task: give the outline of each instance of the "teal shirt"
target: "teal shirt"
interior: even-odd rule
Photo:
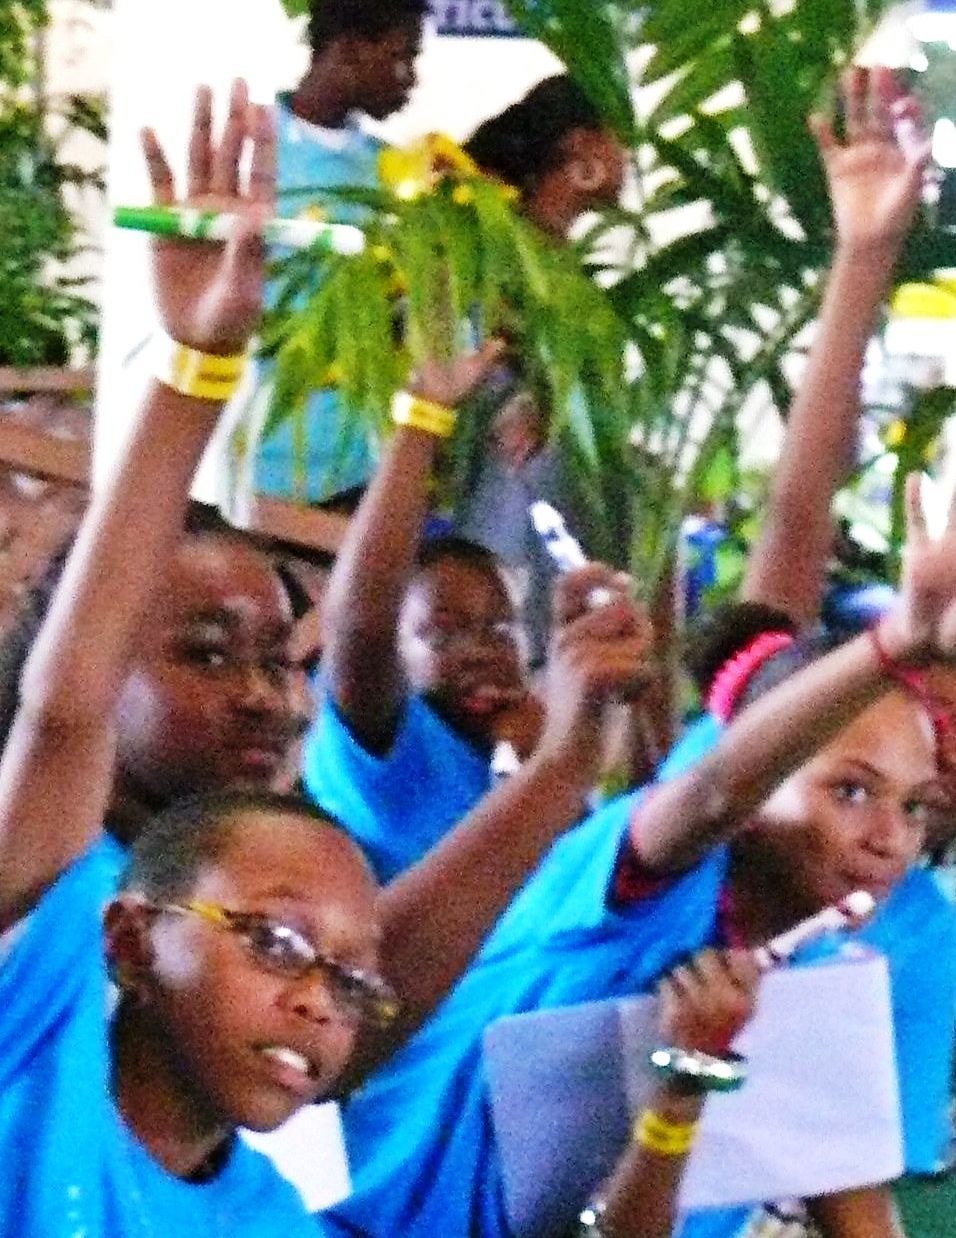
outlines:
[[[374,471],[378,450],[362,421],[353,416],[335,389],[323,389],[310,396],[303,413],[304,469],[295,466],[297,448],[292,422],[288,420],[256,444],[252,475],[253,491],[279,498],[320,503],[367,483]],[[285,97],[280,95],[277,107],[277,206],[280,217],[298,217],[310,206],[319,206],[332,222],[354,223],[360,208],[342,203],[324,191],[348,186],[374,188],[379,186],[378,161],[383,143],[351,122],[337,130],[322,129],[298,118],[290,111]],[[270,361],[256,360],[254,381],[241,414],[244,425],[262,425],[272,388],[274,366]]]

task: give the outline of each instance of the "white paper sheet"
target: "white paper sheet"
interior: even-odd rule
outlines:
[[[749,1060],[749,1080],[741,1092],[709,1099],[700,1136],[685,1177],[680,1204],[687,1209],[735,1205],[798,1196],[808,1197],[893,1179],[903,1171],[903,1152],[887,968],[881,956],[866,957],[773,973],[764,980],[755,1017],[736,1046]],[[630,1121],[639,1111],[654,1080],[646,1058],[658,1041],[655,999],[643,998],[600,1003],[500,1020],[485,1033],[485,1060],[510,1220],[519,1238],[539,1238],[564,1231],[627,1142]]]

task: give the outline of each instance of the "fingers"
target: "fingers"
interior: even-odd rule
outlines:
[[[667,1042],[710,1053],[724,1054],[752,1014],[761,974],[753,952],[705,950],[688,963],[677,968],[659,984],[658,991],[661,1003],[661,1031]]]
[[[723,958],[728,977],[734,985],[751,996],[755,995],[761,979],[762,973],[757,956],[752,950],[732,950],[725,953]]]
[[[626,599],[631,595],[632,581],[626,573],[618,572],[600,563],[592,562],[579,569],[561,576],[558,580],[554,590],[552,606],[552,618],[555,626],[563,626],[577,619],[589,610],[589,600],[594,589],[605,589]]]
[[[219,144],[210,152],[210,173],[208,188],[212,193],[222,196],[234,196],[238,193],[239,164],[249,125],[249,112],[248,89],[244,80],[238,78],[233,84],[230,94],[228,116]]]
[[[276,172],[276,145],[274,115],[268,107],[257,106],[252,111],[250,126],[250,131],[253,143],[250,173],[249,198],[256,203],[260,203],[269,208],[270,215],[275,196]]]
[[[844,118],[844,140],[847,145],[859,142],[874,141],[900,143],[911,157],[917,149],[921,155],[927,139],[922,130],[919,104],[913,96],[903,93],[898,77],[894,71],[883,67],[863,68],[856,66],[842,76],[840,91],[840,109]],[[830,121],[823,116],[812,116],[808,122],[821,150],[825,153],[839,145]],[[906,140],[907,130],[913,136]]]
[[[579,608],[577,615],[564,625],[557,635],[556,642],[559,647],[565,647],[591,640],[605,642],[626,638],[639,637],[649,643],[652,635],[652,627],[646,611],[622,592],[615,600],[594,608]]]
[[[487,339],[478,350],[469,357],[463,358],[463,379],[468,384],[463,394],[473,390],[490,372],[504,356],[505,350],[508,346],[503,339]]]
[[[141,144],[152,189],[154,202],[159,205],[171,205],[175,199],[175,187],[172,173],[154,130],[150,128],[141,130]]]
[[[826,155],[830,151],[837,148],[839,144],[833,130],[831,122],[824,116],[818,114],[810,117],[808,123],[810,129],[822,154]]]
[[[884,68],[873,68],[868,75],[868,114],[866,120],[867,132],[869,136],[889,141],[894,139],[895,133],[893,106],[899,92],[896,78],[892,72]]]
[[[212,171],[211,133],[212,127],[212,95],[209,86],[202,85],[197,90],[194,107],[193,120],[188,149],[187,174],[187,192],[190,198],[206,194],[209,190]]]
[[[844,106],[846,140],[851,143],[862,140],[868,129],[867,117],[868,91],[866,70],[855,66],[844,75],[842,86],[842,94]]]
[[[484,363],[489,365],[495,363],[501,358],[509,346],[508,341],[501,337],[495,337],[484,342],[478,352]]]
[[[906,477],[905,490],[906,537],[907,545],[911,547],[927,543],[929,539],[922,502],[921,487],[921,475],[917,473],[911,473]]]

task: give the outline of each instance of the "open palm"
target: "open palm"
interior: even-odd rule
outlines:
[[[900,95],[894,75],[887,69],[853,70],[845,76],[842,90],[845,118],[845,140],[838,141],[829,122],[816,116],[811,123],[819,145],[829,185],[835,224],[840,243],[862,249],[897,242],[909,231],[919,204],[924,179],[932,148],[919,124],[918,107],[912,96]]]
[[[173,339],[199,351],[226,355],[243,351],[260,318],[264,279],[264,255],[259,233],[263,221],[273,213],[275,150],[272,121],[265,109],[250,107],[245,83],[239,81],[233,86],[227,123],[219,143],[213,142],[211,94],[204,86],[197,93],[189,151],[186,197],[177,202],[172,172],[153,131],[143,133],[143,145],[156,203],[236,214],[245,222],[242,230],[227,243],[200,243],[172,238],[156,239],[153,244],[153,270],[156,298],[164,328]],[[252,156],[247,189],[240,185],[240,162],[247,140],[252,142]]]
[[[956,659],[956,495],[951,508],[947,527],[940,539],[933,540],[927,532],[921,506],[918,474],[907,477],[907,539],[904,551],[898,604],[881,625],[881,632],[891,655],[902,660],[924,660],[934,657]]]

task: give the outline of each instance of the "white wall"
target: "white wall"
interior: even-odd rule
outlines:
[[[180,155],[184,146],[193,90],[200,81],[210,84],[221,101],[234,75],[246,76],[254,98],[268,102],[277,91],[294,83],[307,61],[297,25],[289,22],[277,0],[115,0],[110,190],[113,204],[148,202],[148,186],[138,148],[138,132],[143,124],[153,124],[171,157]],[[546,49],[527,40],[438,38],[428,33],[419,65],[420,85],[404,112],[382,128],[397,143],[436,128],[459,138],[560,66]],[[152,330],[152,312],[147,298],[148,272],[143,238],[113,232],[107,239],[104,270],[104,317],[95,452],[96,476],[110,469],[146,379],[146,367],[128,361]],[[214,497],[215,467],[208,460],[197,485],[199,497]]]

